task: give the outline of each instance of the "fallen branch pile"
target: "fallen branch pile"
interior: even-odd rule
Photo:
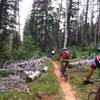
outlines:
[[[48,66],[45,65],[45,63],[48,59],[47,57],[43,57],[41,58],[35,59],[31,59],[19,62],[12,63],[5,66],[4,67],[3,69],[0,69],[0,71],[5,71],[14,73],[12,74],[14,75],[9,75],[9,77],[1,78],[0,81],[0,91],[2,91],[7,90],[12,88],[13,89],[14,87],[17,88],[19,87],[20,88],[28,93],[29,93],[29,89],[27,84],[25,83],[28,78],[28,81],[31,81],[40,76],[40,75],[48,70]]]

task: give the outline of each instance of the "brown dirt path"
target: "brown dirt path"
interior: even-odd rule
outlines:
[[[52,61],[52,62],[54,66],[54,72],[56,76],[59,83],[59,85],[61,89],[64,94],[64,99],[67,100],[79,100],[76,96],[75,90],[74,92],[70,84],[68,83],[70,82],[64,82],[63,79],[62,81],[60,76],[59,69],[60,63],[56,61]]]

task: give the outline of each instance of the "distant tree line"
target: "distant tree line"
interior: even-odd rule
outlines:
[[[33,7],[31,13],[31,14],[27,20],[26,21],[25,27],[24,30],[24,40],[27,36],[31,35],[33,40],[34,45],[36,45],[36,48],[40,48],[43,52],[47,52],[54,48],[55,49],[59,49],[57,48],[61,47],[63,39],[63,35],[61,30],[60,29],[60,24],[59,26],[60,20],[59,18],[60,14],[59,8],[58,10],[57,8],[55,13],[54,9],[51,4],[52,3],[51,0],[34,0]]]
[[[0,0],[0,61],[5,59],[9,59],[10,55],[11,57],[11,52],[13,48],[17,48],[19,46],[20,42],[20,35],[19,35],[17,30],[16,32],[16,26],[18,23],[16,22],[17,12],[19,8],[18,9],[19,0]]]
[[[16,26],[21,24],[17,22],[17,15],[19,11],[19,1],[21,0],[0,0],[0,61],[3,59],[8,59],[12,57],[19,57],[25,58],[26,56],[30,57],[33,53],[34,52],[38,53],[42,52],[47,53],[51,51],[51,49],[58,50],[63,48],[64,40],[65,29],[67,29],[68,33],[67,46],[77,46],[82,47],[87,46],[92,47],[99,44],[100,42],[100,1],[98,0],[86,0],[86,2],[83,2],[79,0],[67,0],[67,9],[64,7],[63,2],[66,0],[61,0],[56,8],[53,6],[53,2],[57,2],[57,0],[33,0],[32,8],[31,13],[26,20],[26,21],[23,34],[23,40],[21,43],[20,38],[20,34],[18,30],[17,31]],[[66,17],[67,19],[67,25],[65,21]],[[67,17],[66,16],[66,10],[67,10]],[[84,3],[83,5],[81,4]]]
[[[55,8],[52,4],[52,3],[57,0],[34,0],[32,10],[30,15],[26,22],[24,30],[24,38],[31,34],[33,41],[37,48],[41,48],[41,50],[45,52],[50,50],[50,49],[54,48],[55,50],[63,48],[64,37],[65,31],[65,14],[66,10],[63,6],[62,4],[63,0],[59,3],[59,6]],[[100,2],[95,0],[87,0],[82,6],[81,3],[83,3],[79,0],[68,0],[68,5],[67,3],[68,8],[67,15],[67,21],[68,39],[68,46],[76,45],[81,47],[95,45],[99,44],[100,40],[100,18]],[[63,27],[62,28],[59,26],[63,25]]]

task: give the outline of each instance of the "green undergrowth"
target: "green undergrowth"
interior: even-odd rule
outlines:
[[[30,85],[31,89],[33,98],[34,98],[38,95],[47,94],[58,94],[60,92],[59,89],[58,83],[54,74],[53,73],[53,66],[49,61],[48,66],[49,66],[48,73],[46,73],[42,76],[36,81],[30,84],[32,85]]]

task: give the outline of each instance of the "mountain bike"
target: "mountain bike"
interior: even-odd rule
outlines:
[[[97,90],[90,91],[90,93],[88,95],[88,100],[100,100],[100,84],[99,87],[97,83]],[[93,83],[98,82],[100,83],[100,79],[97,79],[93,80]]]
[[[62,61],[64,62],[61,62],[60,73],[61,79],[62,77],[65,82],[68,80],[68,65],[66,61]]]

